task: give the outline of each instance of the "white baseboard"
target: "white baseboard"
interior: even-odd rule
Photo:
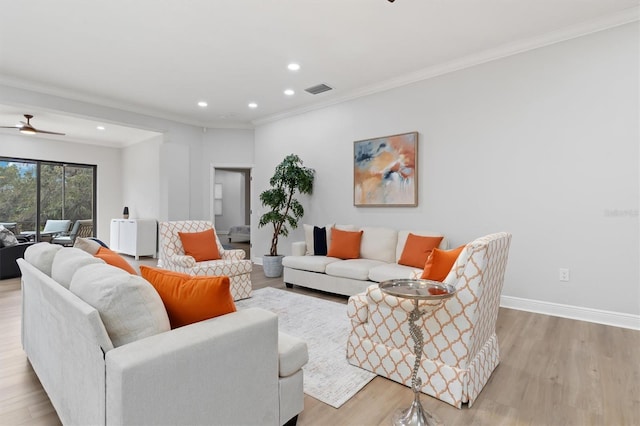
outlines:
[[[640,315],[636,315],[595,309],[534,300],[508,296],[501,296],[501,307],[537,313],[566,318],[590,322],[613,326],[636,330],[640,330]]]

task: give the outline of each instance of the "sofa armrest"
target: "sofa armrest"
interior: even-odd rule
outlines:
[[[246,252],[244,250],[240,249],[233,249],[229,250],[224,250],[221,254],[221,258],[224,260],[244,260],[246,256]]]
[[[277,315],[265,310],[254,308],[239,311],[156,335],[114,349],[106,353],[106,381],[107,385],[106,408],[106,424],[264,424],[275,425],[279,422],[278,375],[278,342]]]
[[[295,256],[304,256],[306,253],[306,244],[303,240],[298,242],[293,242],[292,245],[292,255]]]
[[[165,259],[167,263],[170,263],[182,267],[188,268],[192,268],[196,265],[196,261],[192,256],[184,255],[178,255],[170,257]]]

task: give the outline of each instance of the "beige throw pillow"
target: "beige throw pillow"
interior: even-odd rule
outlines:
[[[163,303],[157,292],[149,282],[139,276],[130,274],[119,268],[104,264],[93,264],[82,267],[76,272],[71,281],[70,290],[79,297],[98,311],[105,327],[115,347],[170,330],[169,319]]]
[[[94,256],[102,246],[96,241],[89,238],[85,238],[79,237],[74,241],[74,247],[81,249]]]

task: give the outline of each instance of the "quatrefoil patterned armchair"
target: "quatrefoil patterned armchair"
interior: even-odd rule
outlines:
[[[476,239],[463,249],[444,282],[457,288],[456,294],[434,309],[432,301],[420,301],[420,305],[426,313],[416,322],[423,331],[425,344],[418,375],[422,381],[421,391],[459,408],[465,403],[471,406],[487,382],[499,362],[499,349],[496,331],[496,323],[511,237],[510,233],[501,232]],[[350,363],[410,387],[415,358],[413,351],[413,342],[409,332],[408,317],[414,307],[413,300],[394,297],[382,292],[377,285],[372,285],[365,292],[351,297],[348,303],[348,312],[352,327],[347,345],[347,357]]]
[[[187,233],[200,232],[210,229],[214,229],[212,222],[208,221],[188,220],[190,221],[171,221],[159,223],[159,256],[158,267],[195,276],[226,276],[230,277],[231,291],[234,301],[250,297],[252,293],[252,288],[250,275],[252,270],[252,264],[251,260],[245,260],[246,254],[243,250],[225,250],[216,233],[216,242],[221,259],[197,262],[193,257],[186,255],[178,232]]]

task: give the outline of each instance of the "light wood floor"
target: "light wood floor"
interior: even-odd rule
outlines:
[[[457,409],[428,396],[421,397],[425,408],[440,417],[448,425],[640,425],[640,332],[618,328],[501,308],[497,328],[501,351],[501,362],[472,408]],[[0,425],[57,425],[61,423],[20,347],[20,279],[0,280]],[[389,425],[395,409],[407,407],[413,397],[410,389],[378,376],[339,410],[305,395],[305,408],[299,417],[298,425]],[[285,289],[282,279],[266,279],[260,266],[255,265],[252,280],[255,289],[267,286]],[[346,303],[345,298],[295,287],[291,291]],[[153,259],[140,262],[153,264]]]

